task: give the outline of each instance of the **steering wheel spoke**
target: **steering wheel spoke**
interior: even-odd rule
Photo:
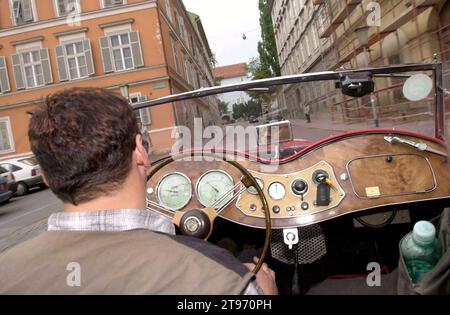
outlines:
[[[266,216],[265,220],[266,224],[265,239],[261,256],[253,271],[255,274],[259,271],[263,264],[264,259],[269,249],[271,229],[271,221],[268,203],[264,194],[257,181],[250,172],[236,161],[229,160],[225,157],[207,153],[202,153],[203,156],[215,157],[233,166],[240,171],[243,176],[239,182],[231,189],[223,194],[212,206],[201,209],[192,209],[185,211],[169,211],[158,205],[155,206],[154,202],[148,202],[149,207],[172,219],[173,224],[178,227],[182,234],[206,240],[209,238],[213,230],[214,224],[216,219],[224,209],[225,209],[250,187],[254,186],[260,199]],[[195,153],[174,156],[160,163],[151,170],[148,175],[147,180],[149,180],[159,171],[164,167],[173,162],[190,156],[192,157],[198,155]]]

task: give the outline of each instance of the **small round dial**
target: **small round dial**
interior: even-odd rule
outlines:
[[[174,211],[179,210],[185,207],[189,202],[192,196],[192,187],[190,179],[182,173],[172,173],[167,175],[161,179],[157,186],[157,197],[160,204],[166,208]]]
[[[210,171],[201,176],[197,184],[197,197],[201,204],[206,207],[214,206],[216,208],[220,208],[229,202],[232,198],[234,194],[234,189],[233,191],[234,183],[233,179],[228,173],[221,171]],[[217,204],[215,203],[221,199],[221,201]]]
[[[286,194],[286,190],[284,185],[282,183],[278,182],[275,182],[271,184],[268,189],[269,196],[274,200],[280,200],[284,198]]]
[[[253,186],[252,186],[247,189],[247,191],[251,194],[256,195],[258,194],[257,189]],[[264,189],[264,182],[260,179],[255,177],[256,180],[261,189]]]

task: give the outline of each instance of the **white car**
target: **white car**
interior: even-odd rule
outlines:
[[[41,187],[45,187],[45,185],[41,174],[40,167],[35,157],[25,157],[23,158],[18,158],[2,161],[0,163],[2,167],[12,172],[16,181],[17,185],[16,195],[22,196],[28,193],[29,189],[37,186]]]

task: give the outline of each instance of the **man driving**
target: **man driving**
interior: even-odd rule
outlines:
[[[0,255],[0,294],[194,294],[276,294],[275,275],[265,264],[256,277],[250,272],[254,264],[243,265],[227,251],[201,240],[168,234],[174,228],[170,220],[146,209],[146,179],[150,164],[141,137],[134,112],[125,99],[107,90],[90,88],[86,89],[76,88],[49,96],[41,107],[33,113],[30,123],[29,137],[32,150],[39,162],[47,185],[64,204],[64,212],[51,215],[48,221],[48,231],[7,251]]]

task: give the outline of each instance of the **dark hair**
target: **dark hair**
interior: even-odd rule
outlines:
[[[91,88],[73,88],[48,96],[42,106],[33,113],[30,123],[29,134],[31,148],[43,170],[45,174],[50,188],[62,201],[77,204],[90,201],[102,194],[109,194],[117,189],[124,181],[130,172],[132,153],[136,148],[135,137],[139,133],[136,116],[128,103],[123,97],[105,89]]]

